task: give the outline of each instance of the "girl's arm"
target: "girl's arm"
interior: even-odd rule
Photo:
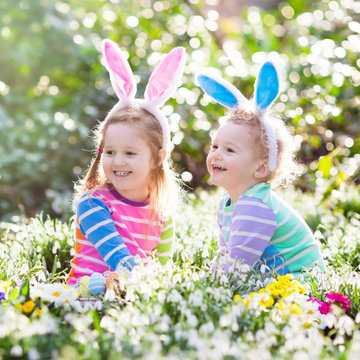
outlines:
[[[118,232],[111,215],[110,211],[105,203],[95,197],[90,198],[86,193],[80,200],[77,210],[77,214],[79,221],[80,229],[84,236],[89,240],[99,253],[105,262],[115,271],[119,268],[123,266],[131,270],[135,264],[134,258],[130,253],[120,234]]]
[[[161,235],[159,243],[154,249],[155,251],[156,249],[156,254],[159,258],[160,263],[163,265],[169,260],[172,255],[172,251],[174,235],[175,231],[174,230],[174,225],[172,217],[169,217],[167,221],[165,222]]]
[[[269,242],[275,232],[277,226],[275,213],[264,203],[259,199],[243,197],[239,199],[236,205],[233,213],[232,224],[230,229],[229,252],[231,259],[240,261],[241,260],[245,261],[249,266],[253,266],[263,253]]]

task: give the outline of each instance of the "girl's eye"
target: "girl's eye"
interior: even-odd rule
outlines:
[[[134,152],[128,151],[130,152],[125,153],[129,156],[133,156],[137,154]]]
[[[213,144],[212,147],[212,149],[218,149],[218,145]]]
[[[227,148],[226,151],[229,152],[234,152],[231,148]]]
[[[109,150],[105,152],[107,153],[105,154],[112,155],[114,154],[114,151]]]

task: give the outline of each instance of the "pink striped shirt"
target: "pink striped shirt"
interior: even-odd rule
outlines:
[[[150,226],[151,209],[148,202],[134,202],[123,197],[113,189],[107,188],[95,191],[92,195],[87,193],[82,196],[78,205],[76,222],[75,243],[75,255],[71,262],[71,271],[67,279],[67,284],[74,284],[77,279],[85,275],[90,275],[94,272],[103,273],[109,270],[115,271],[118,266],[125,266],[131,269],[134,264],[134,256],[138,254],[143,259],[155,250],[162,263],[170,257],[171,253],[173,233],[173,227],[171,218],[166,222],[157,214],[154,220]]]

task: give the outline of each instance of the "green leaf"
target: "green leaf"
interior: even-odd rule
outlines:
[[[25,297],[25,301],[29,300],[30,298],[30,292],[29,283],[29,279],[26,279],[22,286],[21,285],[20,291],[20,295],[21,295]]]
[[[19,296],[20,292],[18,288],[15,287],[10,293],[8,298],[9,302],[15,299]]]

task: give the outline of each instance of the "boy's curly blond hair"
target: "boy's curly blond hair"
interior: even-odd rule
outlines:
[[[295,161],[294,150],[295,152],[295,144],[294,137],[289,130],[280,116],[274,113],[267,112],[266,117],[270,120],[277,139],[278,152],[276,169],[270,173],[268,177],[267,177],[262,180],[269,183],[274,187],[280,186],[285,187],[296,179],[300,175],[303,173],[303,167]],[[253,130],[252,132],[255,137],[255,144],[258,144],[259,150],[259,156],[268,160],[269,154],[268,138],[265,127],[263,123],[256,113],[248,110],[240,109],[235,109],[228,112],[227,120],[234,123],[248,126]]]

